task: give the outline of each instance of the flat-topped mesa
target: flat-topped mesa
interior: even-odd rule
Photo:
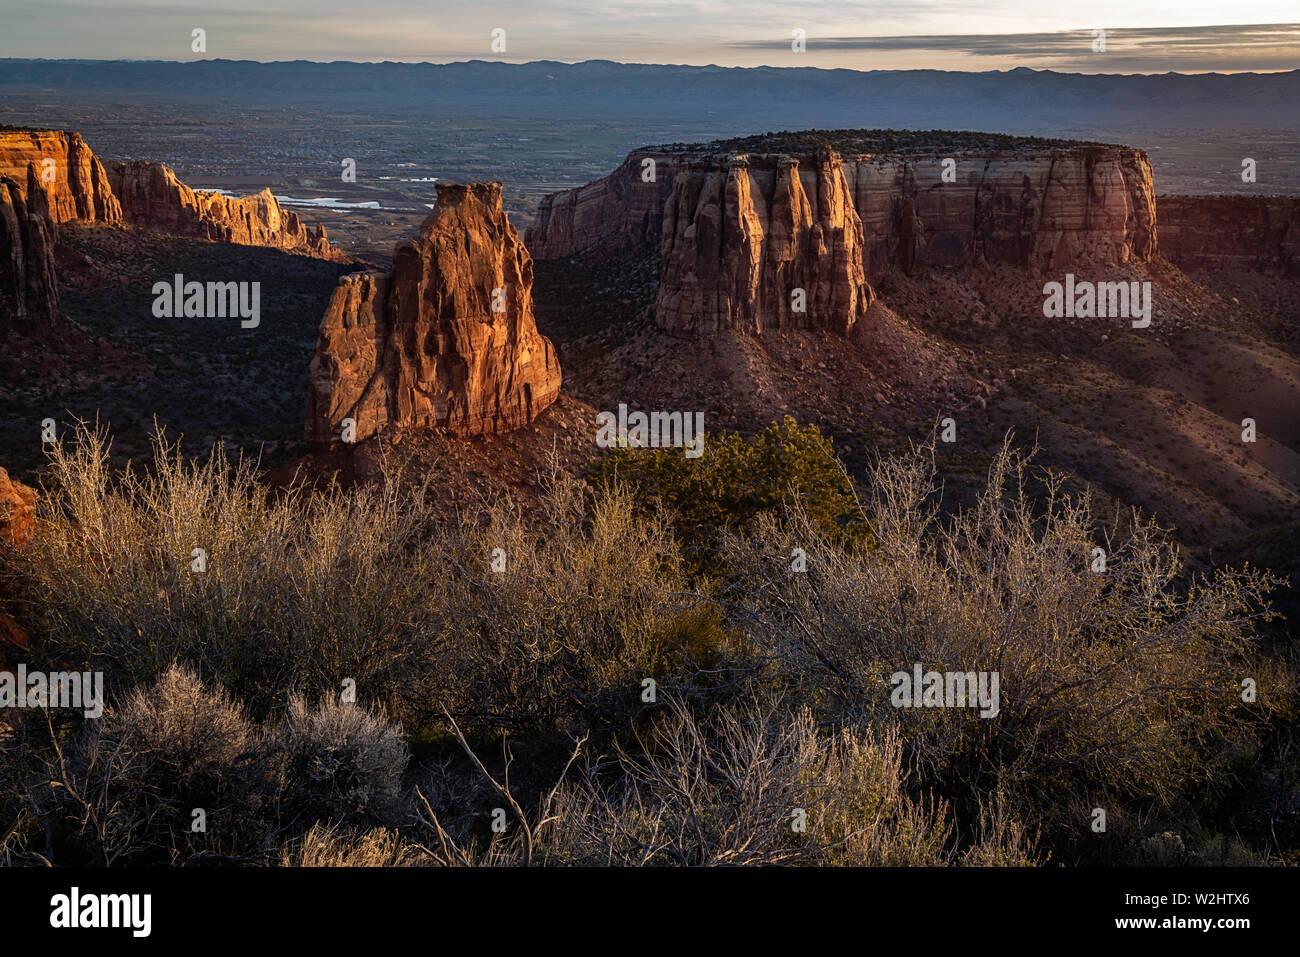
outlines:
[[[283,210],[269,189],[247,197],[228,197],[213,191],[196,191],[185,185],[170,168],[162,164],[145,161],[114,162],[107,165],[109,180],[116,195],[120,200],[125,221],[150,231],[172,235],[245,245],[263,246],[338,261],[348,261],[348,257],[330,244],[322,226],[318,224],[314,230],[307,229],[295,213]]]
[[[45,193],[36,186],[34,166],[29,168],[22,184],[7,176],[0,176],[0,335],[16,331],[28,335],[49,327],[58,319],[59,305],[54,256],[56,229],[50,216]]]
[[[605,253],[639,242],[649,249],[666,240],[667,213],[656,217],[652,208],[662,198],[676,209],[672,226],[684,240],[698,215],[710,215],[714,179],[740,158],[754,171],[769,169],[786,158],[798,163],[805,194],[815,194],[824,157],[837,154],[844,184],[863,229],[862,260],[867,282],[892,269],[970,266],[1003,261],[1046,273],[1085,260],[1101,264],[1148,261],[1157,255],[1155,202],[1152,171],[1145,152],[1120,146],[961,133],[878,131],[800,132],[693,146],[677,145],[636,151],[605,180],[544,198],[527,242],[538,258]],[[694,280],[671,275],[680,264],[665,258],[661,283],[668,286],[688,285]],[[654,160],[655,180],[647,182],[642,173],[647,160]],[[704,197],[700,211],[683,207],[693,197]]]
[[[28,168],[33,165],[37,172],[36,181],[46,195],[52,221],[57,224],[73,220],[114,223],[122,221],[122,208],[109,182],[105,169],[78,133],[0,128],[0,174],[19,183],[27,200]]]
[[[1180,268],[1225,268],[1300,276],[1300,196],[1162,196],[1160,200],[1161,253]]]
[[[678,175],[663,215],[662,272],[655,310],[658,325],[673,332],[712,332],[726,327],[757,335],[768,329],[821,328],[846,336],[874,299],[863,272],[863,229],[839,156],[826,150],[805,163],[791,156],[731,157],[705,175]]]
[[[533,262],[502,207],[501,183],[438,184],[436,204],[415,238],[397,245],[391,272],[343,276],[324,317],[315,356],[311,364],[305,436],[317,448],[340,440],[349,419],[357,442],[388,428],[439,428],[460,436],[508,431],[529,423],[558,397],[562,378],[554,346],[537,331],[532,309]]]

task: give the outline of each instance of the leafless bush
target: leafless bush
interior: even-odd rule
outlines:
[[[292,818],[338,824],[396,823],[401,814],[402,777],[411,756],[400,728],[359,706],[328,698],[312,709],[301,697],[292,697],[281,722],[267,737],[268,762],[277,769],[283,813]]]
[[[51,656],[96,662],[120,689],[154,678],[176,659],[193,661],[212,679],[238,693],[259,717],[269,712],[288,687],[336,688],[345,677],[394,705],[438,695],[443,672],[433,667],[442,619],[436,597],[445,566],[433,552],[423,527],[428,517],[419,488],[401,490],[394,485],[354,493],[269,499],[246,460],[231,467],[218,448],[204,465],[185,461],[178,447],[157,439],[152,469],[110,476],[106,434],[82,427],[70,440],[50,446],[49,488],[41,502],[45,533],[16,563],[28,617]]]
[[[934,865],[954,862],[953,831],[944,802],[932,802],[909,795],[897,733],[819,733],[807,709],[792,715],[770,701],[739,711],[727,709],[700,720],[679,704],[669,703],[667,719],[633,752],[620,747],[611,766],[593,766],[580,785],[563,791],[549,853],[579,863],[625,865],[841,864],[858,865]],[[985,837],[1015,844],[1026,856],[1032,851],[1004,831]]]
[[[1249,756],[1253,730],[1287,699],[1288,670],[1262,666],[1251,647],[1268,580],[1250,570],[1191,580],[1167,535],[1134,515],[1123,532],[1099,529],[1088,506],[1008,447],[996,458],[975,508],[941,511],[933,457],[925,452],[880,462],[858,516],[871,533],[846,544],[794,505],[727,536],[707,578],[694,573],[664,516],[648,515],[622,487],[593,489],[559,475],[536,510],[500,502],[441,521],[423,490],[390,480],[373,489],[268,498],[247,464],[191,464],[161,441],[151,471],[110,478],[104,433],[86,431],[54,449],[39,541],[10,559],[20,615],[49,655],[103,669],[119,706],[95,728],[31,727],[1,744],[0,805],[0,853],[47,857],[73,843],[91,860],[377,860],[416,851],[431,864],[553,864],[1009,864],[1039,861],[1038,828],[1063,848],[1061,829],[1083,829],[1092,806],[1131,807],[1133,854],[1168,854],[1167,843],[1141,843],[1222,782]],[[917,664],[926,670],[999,672],[1000,712],[990,719],[964,708],[894,709],[890,677]],[[409,753],[399,726],[446,758],[445,727],[469,759],[410,801],[402,786]],[[479,761],[470,745],[507,736],[546,758],[508,773]],[[510,813],[505,835],[486,833],[479,805],[489,797]],[[564,768],[559,742],[587,734],[586,766]],[[1189,857],[1240,856],[1188,829]],[[351,679],[376,712],[336,702],[342,680]],[[1279,775],[1275,807],[1293,807],[1294,777]],[[207,835],[188,830],[193,807],[208,810]],[[660,705],[640,699],[645,677],[659,681]],[[378,823],[421,843],[396,850]],[[1244,677],[1258,679],[1258,704],[1240,700]],[[191,570],[193,548],[205,549],[206,568]],[[791,568],[793,549],[806,552],[806,572]],[[1091,570],[1096,547],[1105,549],[1106,571]]]
[[[807,709],[792,715],[774,702],[752,702],[742,710],[723,709],[701,720],[677,699],[669,699],[662,719],[647,740],[637,740],[635,748],[618,747],[610,760],[590,762],[578,780],[566,783],[563,772],[535,814],[525,814],[507,784],[492,777],[457,731],[458,739],[513,818],[509,830],[486,841],[446,829],[426,800],[421,818],[431,837],[424,848],[434,864],[463,866],[572,865],[598,866],[832,864],[873,865],[1034,862],[1034,844],[1003,807],[960,859],[945,804],[911,796],[897,734],[819,733]],[[580,741],[569,760],[571,767],[583,748]]]
[[[782,528],[769,521],[752,537],[730,539],[727,557],[732,571],[731,608],[817,712],[861,724],[895,723],[917,764],[937,782],[963,782],[984,798],[1003,780],[1015,782],[1016,807],[1059,818],[1071,794],[1142,793],[1157,805],[1214,774],[1207,754],[1225,734],[1245,739],[1264,710],[1241,708],[1241,679],[1253,674],[1249,645],[1269,581],[1255,571],[1225,572],[1183,587],[1176,547],[1167,535],[1135,514],[1124,537],[1098,532],[1087,502],[1063,493],[1060,480],[1048,473],[1030,473],[1027,459],[1006,445],[990,467],[987,486],[975,507],[947,517],[939,511],[934,461],[924,454],[886,460],[874,471],[864,516],[875,532],[876,550],[848,552],[829,542],[796,511]],[[982,719],[975,709],[896,709],[890,704],[891,676],[918,663],[927,670],[1000,673],[1000,714]],[[788,557],[795,546],[807,550],[807,573],[792,575]],[[1105,573],[1092,571],[1096,546],[1106,551]],[[1043,491],[1031,496],[1030,480],[1041,482]]]
[[[51,727],[50,750],[43,778],[33,789],[33,804],[48,828],[64,820],[102,863],[166,860],[176,862],[207,854],[231,854],[261,838],[256,816],[266,782],[260,779],[255,753],[258,745],[258,730],[225,692],[205,685],[189,669],[173,665],[154,683],[131,692],[120,705],[108,709],[100,720],[87,723],[81,738],[64,747]]]

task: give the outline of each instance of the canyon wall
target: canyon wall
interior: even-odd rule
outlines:
[[[295,213],[283,210],[268,188],[248,197],[228,197],[212,191],[195,191],[180,181],[172,170],[163,164],[144,161],[108,163],[108,180],[120,202],[125,221],[149,231],[212,241],[269,247],[339,261],[348,261],[348,257],[329,243],[323,225],[309,231]]]
[[[338,440],[345,418],[354,421],[356,442],[389,428],[441,428],[459,436],[503,432],[527,424],[559,396],[561,375],[555,348],[536,329],[532,307],[533,262],[503,209],[500,183],[438,184],[436,205],[415,238],[397,246],[390,272],[343,276],[322,321],[316,354],[311,364],[305,435],[314,446],[328,445]]]
[[[661,238],[665,203],[673,193],[675,176],[691,159],[686,157],[639,151],[630,154],[613,173],[584,186],[547,195],[541,200],[533,226],[526,231],[525,243],[536,259],[558,259],[582,253],[617,252],[630,246],[657,245]],[[654,161],[652,179],[643,163],[647,158]]]
[[[1048,269],[1086,255],[1106,262],[1145,261],[1157,253],[1153,175],[1145,152],[1113,145],[952,155],[954,182],[943,182],[945,155],[840,155],[841,171],[864,229],[864,265],[869,279],[890,267],[971,265],[981,261],[1018,263]],[[613,250],[630,242],[658,243],[662,237],[662,203],[674,194],[674,182],[681,174],[702,181],[729,169],[734,159],[744,161],[755,171],[769,169],[786,157],[798,163],[806,192],[812,194],[822,151],[802,153],[728,153],[702,147],[699,153],[634,152],[614,173],[590,185],[545,197],[525,241],[538,259],[560,258],[581,252]],[[641,160],[657,157],[657,181],[645,184],[641,177]],[[704,193],[702,185],[689,187],[692,193]]]
[[[1228,268],[1294,275],[1300,274],[1300,198],[1273,196],[1161,196],[1160,201],[1160,235],[1162,255],[1181,268]]]
[[[142,161],[101,163],[77,133],[0,128],[0,174],[18,183],[25,200],[30,198],[29,181],[44,194],[54,224],[72,221],[114,224],[125,222],[151,232],[212,241],[261,246],[342,262],[351,258],[330,244],[322,225],[309,230],[294,212],[283,210],[268,189],[249,197],[227,197],[215,192],[193,190],[178,179],[172,170],[161,164]]]
[[[29,167],[22,184],[7,176],[0,176],[0,333],[19,331],[28,334],[55,323],[59,315],[58,291],[54,260],[56,232],[44,194],[34,183],[35,169]]]
[[[51,218],[56,224],[73,220],[113,223],[122,221],[122,210],[110,184],[104,167],[78,134],[55,131],[0,129],[0,176],[6,176],[20,184],[26,198],[29,179],[28,168],[34,167],[37,174],[35,181],[46,194]]]
[[[1149,261],[1158,254],[1153,173],[1144,152],[1117,146],[1081,145],[952,155],[843,154],[828,147],[787,152],[733,151],[702,147],[695,153],[637,151],[604,180],[545,198],[526,242],[538,258],[607,254],[632,247],[659,248],[663,260],[655,316],[661,327],[678,331],[734,327],[753,332],[788,326],[824,326],[846,334],[872,301],[870,282],[888,270],[1012,263],[1046,274],[1084,261],[1102,265]],[[647,183],[641,175],[645,158],[656,158],[656,181]],[[796,290],[802,290],[805,312],[795,309]]]

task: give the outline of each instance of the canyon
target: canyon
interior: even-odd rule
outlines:
[[[533,260],[504,211],[500,183],[438,184],[436,204],[415,238],[397,246],[391,271],[354,274],[342,277],[321,323],[319,342],[311,366],[305,437],[313,447],[365,440],[388,428],[438,429],[460,436],[500,433],[527,424],[557,399],[562,374],[553,345],[537,331],[532,305]]]
[[[242,404],[238,428],[224,427],[221,413],[184,405],[189,389],[177,385],[172,419],[202,442],[266,442],[285,468],[302,462],[304,446],[326,468],[450,440],[502,437],[476,468],[540,438],[563,441],[576,469],[590,452],[593,410],[628,407],[704,411],[706,429],[751,432],[787,415],[819,424],[857,475],[873,450],[920,439],[943,417],[959,421],[963,455],[982,454],[1013,431],[1039,437],[1043,461],[1124,502],[1177,519],[1188,542],[1220,541],[1287,520],[1297,509],[1300,366],[1290,345],[1287,308],[1261,296],[1284,297],[1293,263],[1294,203],[1273,198],[1159,199],[1146,153],[1124,146],[933,131],[812,131],[640,149],[595,183],[547,195],[521,243],[497,183],[437,184],[437,201],[412,239],[395,247],[389,268],[352,272],[264,196],[235,201],[188,188],[159,163],[95,163],[83,146],[65,137],[69,187],[62,210],[118,210],[115,223],[64,219],[68,254],[56,260],[77,320],[112,338],[128,312],[108,289],[129,266],[140,282],[220,261],[231,274],[276,277],[275,315],[252,337],[218,341],[198,325],[129,324],[136,342],[148,342],[152,374],[179,382],[202,371]],[[54,315],[58,293],[48,255],[55,218],[30,156],[6,183],[4,294],[25,317]],[[1151,284],[1153,312],[1149,331],[1105,320],[1044,319],[1043,287],[1069,273],[1086,280]],[[1249,412],[1260,422],[1260,442],[1242,460],[1236,425]],[[1229,288],[1210,274],[1222,265],[1260,279]],[[471,456],[470,445],[443,445],[421,463]],[[178,335],[194,352],[191,373],[171,358]],[[103,400],[87,383],[84,408],[92,416]],[[541,446],[514,472],[522,488]],[[950,477],[974,467],[952,450]],[[276,255],[308,249],[291,271]],[[139,397],[115,413],[129,423]],[[261,248],[265,259],[229,253]]]
[[[1300,515],[1300,361],[1294,347],[1294,287],[1271,279],[1293,267],[1294,201],[1286,198],[1159,198],[1148,154],[1126,146],[967,133],[845,130],[771,134],[704,144],[671,144],[634,151],[609,176],[544,198],[526,238],[540,269],[539,322],[558,344],[569,393],[595,408],[706,409],[706,428],[751,432],[788,413],[832,435],[851,472],[867,469],[871,450],[925,438],[942,419],[960,423],[956,445],[938,449],[955,487],[980,481],[963,455],[996,447],[1009,434],[1038,441],[1040,460],[1093,491],[1177,524],[1186,543],[1224,542]],[[1044,287],[1071,274],[1092,282],[1136,283],[1151,291],[1151,327],[1135,330],[1122,320],[1043,316]],[[1266,434],[1242,452],[1240,420],[1248,414],[1268,423]]]

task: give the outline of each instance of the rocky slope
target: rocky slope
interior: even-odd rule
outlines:
[[[1183,268],[1211,268],[1246,269],[1300,276],[1300,198],[1273,196],[1161,196],[1159,223],[1162,255]]]
[[[283,210],[268,188],[249,197],[228,197],[216,192],[193,190],[180,181],[172,170],[163,164],[144,161],[108,163],[108,176],[114,192],[121,202],[123,217],[129,223],[154,232],[213,241],[262,246],[339,261],[347,261],[348,257],[331,245],[322,225],[308,231],[295,213]]]
[[[59,131],[0,129],[0,175],[6,176],[21,184],[26,199],[29,167],[33,167],[37,174],[35,181],[47,195],[51,218],[56,223],[77,220],[110,223],[122,221],[122,209],[108,180],[107,171],[79,134]]]
[[[58,293],[54,254],[56,231],[50,217],[45,193],[34,185],[35,169],[29,168],[22,184],[6,176],[0,176],[0,333],[16,331],[29,335],[53,324],[59,315]]]
[[[438,184],[436,205],[414,239],[397,246],[391,272],[350,275],[341,280],[322,323],[316,355],[311,364],[305,436],[316,447],[338,440],[344,419],[354,420],[356,442],[389,428],[440,428],[458,436],[504,432],[529,422],[556,399],[562,382],[558,360],[550,341],[537,332],[532,307],[533,262],[503,210],[500,183]]]

